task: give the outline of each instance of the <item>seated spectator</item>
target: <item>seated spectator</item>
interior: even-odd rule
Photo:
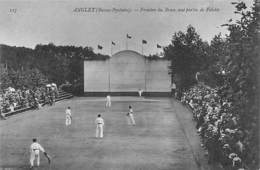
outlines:
[[[49,83],[48,88],[44,87],[34,87],[31,89],[24,87],[20,89],[15,90],[14,88],[10,87],[4,90],[0,97],[0,102],[2,114],[3,113],[16,111],[14,110],[21,108],[26,108],[30,107],[37,108],[37,109],[41,107],[41,103],[43,103],[50,102],[52,103],[49,104],[54,105],[55,101],[55,99],[57,96],[57,88],[55,82],[53,85],[52,91],[50,87],[49,89],[50,84]],[[46,98],[50,98],[47,102]]]
[[[10,104],[10,111],[13,112],[14,112],[14,104],[12,104],[14,103]]]

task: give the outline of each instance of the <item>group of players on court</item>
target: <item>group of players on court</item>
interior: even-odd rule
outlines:
[[[50,156],[47,153],[42,146],[38,143],[36,137],[35,139],[34,137],[33,142],[30,147],[30,167],[33,168],[34,166],[34,161],[37,160],[37,166],[40,166],[40,151],[44,153],[44,155],[47,159],[50,165],[51,160]],[[105,124],[104,120],[101,115],[102,114],[98,114],[96,120],[95,118],[96,130],[96,138],[103,138],[103,128]],[[65,124],[66,126],[70,126],[72,123],[72,112],[70,107],[67,107],[65,111]],[[133,109],[131,105],[129,105],[129,109],[126,115],[127,117],[128,124],[131,125],[135,126],[135,121],[133,113]],[[111,97],[109,94],[106,98],[106,102],[105,107],[107,108],[111,107]],[[139,92],[139,96],[141,96],[140,94]]]
[[[103,129],[105,122],[104,124],[104,120],[101,116],[101,114],[98,114],[96,120],[95,119],[96,129],[96,138],[103,138]],[[129,105],[129,110],[127,114],[126,114],[129,126],[130,125],[135,125],[135,121],[133,113],[133,110],[131,105]],[[68,107],[65,112],[66,113],[66,117],[65,124],[67,126],[71,125],[72,120],[72,116],[71,109],[72,108]],[[105,107],[111,107],[111,97],[109,94],[106,98],[106,103]]]

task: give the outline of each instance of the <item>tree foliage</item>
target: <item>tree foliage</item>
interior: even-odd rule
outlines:
[[[78,86],[83,86],[83,60],[104,60],[110,57],[109,56],[100,54],[95,54],[92,48],[88,47],[62,46],[56,46],[52,43],[46,45],[36,45],[35,49],[31,49],[23,47],[12,47],[5,45],[0,45],[1,53],[1,62],[3,66],[7,68],[5,72],[1,73],[1,83],[3,87],[11,86],[15,87],[19,87],[23,85],[27,85],[31,84],[38,85],[43,84],[40,82],[48,81],[57,83],[59,85],[67,81]],[[34,81],[31,80],[33,76]],[[25,76],[28,74],[30,76]]]
[[[11,69],[9,71],[5,70],[1,73],[1,89],[5,89],[9,87],[19,88],[26,87],[33,89],[31,88],[42,86],[48,83],[48,79],[36,68],[32,68],[32,69],[21,70],[17,70]]]
[[[259,91],[258,72],[259,63],[258,48],[257,30],[258,26],[257,22],[259,10],[255,3],[252,9],[248,9],[244,2],[234,2],[235,8],[236,8],[235,13],[241,16],[239,20],[225,24],[230,32],[227,38],[229,49],[229,53],[228,60],[223,65],[223,67],[226,71],[224,82],[220,92],[222,96],[227,98],[234,103],[233,107],[234,113],[240,117],[240,122],[241,128],[245,130],[244,140],[246,145],[246,154],[244,157],[246,164],[253,166],[255,168],[259,162],[259,121],[258,108],[259,102],[258,98],[259,96],[258,89]]]
[[[195,75],[198,71],[204,74],[206,83],[219,89],[218,94],[224,99],[226,99],[232,103],[230,110],[232,110],[232,115],[239,118],[239,127],[243,132],[242,140],[245,147],[245,151],[243,157],[243,161],[248,169],[256,169],[259,165],[259,84],[258,80],[259,68],[259,42],[258,35],[259,27],[258,23],[259,19],[259,5],[256,1],[250,10],[243,1],[232,2],[235,8],[234,14],[240,15],[237,20],[230,19],[228,23],[221,25],[227,27],[229,34],[223,37],[221,34],[215,36],[212,40],[210,44],[204,43],[200,38],[193,27],[189,26],[186,32],[179,32],[174,34],[171,44],[164,49],[165,54],[171,61],[170,72],[174,80],[178,76],[179,78],[177,84],[182,88],[189,87],[194,81]]]
[[[202,40],[196,31],[194,27],[190,26],[189,25],[186,31],[187,32],[179,32],[174,34],[172,39],[172,43],[168,46],[164,48],[165,59],[166,58],[171,59],[170,73],[172,76],[178,87],[182,89],[182,88],[185,89],[189,87],[196,82],[195,80],[195,76],[197,72],[202,70],[206,68],[207,67],[206,62],[207,58],[206,57],[208,45],[207,43],[202,41]],[[180,77],[178,81],[177,82],[176,77]]]

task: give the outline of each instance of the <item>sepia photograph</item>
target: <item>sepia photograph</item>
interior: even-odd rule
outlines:
[[[260,1],[254,0],[83,0],[0,0],[0,170],[260,170],[259,115],[260,45]]]

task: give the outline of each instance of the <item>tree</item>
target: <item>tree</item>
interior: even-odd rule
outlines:
[[[0,89],[2,90],[7,88],[13,85],[12,84],[12,83],[10,78],[9,78],[7,70],[3,68],[1,68],[0,73]]]
[[[172,40],[171,44],[164,48],[165,58],[169,58],[171,60],[171,64],[169,72],[172,76],[172,80],[177,84],[177,88],[181,90],[185,89],[189,87],[196,82],[195,76],[198,71],[205,69],[207,62],[206,53],[207,55],[208,44],[205,42],[203,42],[199,35],[196,32],[195,28],[189,25],[186,32],[179,32],[174,34]],[[178,81],[176,77],[180,77]]]
[[[211,41],[208,51],[208,64],[207,69],[205,69],[203,73],[200,73],[204,75],[206,84],[212,87],[215,87],[220,86],[224,84],[224,79],[226,71],[224,66],[227,61],[229,58],[229,44],[226,38],[222,37],[222,36],[223,35],[219,34],[215,36],[214,37]]]
[[[243,156],[244,163],[248,166],[248,169],[256,169],[259,165],[259,107],[259,89],[258,74],[259,61],[258,52],[259,48],[258,46],[259,42],[257,38],[259,11],[255,0],[252,10],[249,11],[245,3],[240,1],[241,2],[233,2],[236,9],[235,13],[241,16],[236,22],[232,22],[222,25],[227,27],[230,32],[227,38],[229,49],[229,54],[228,59],[222,66],[226,71],[225,80],[224,84],[221,88],[220,94],[226,97],[233,102],[232,108],[234,116],[239,117],[239,123],[245,134],[243,143],[244,142],[246,150]]]

